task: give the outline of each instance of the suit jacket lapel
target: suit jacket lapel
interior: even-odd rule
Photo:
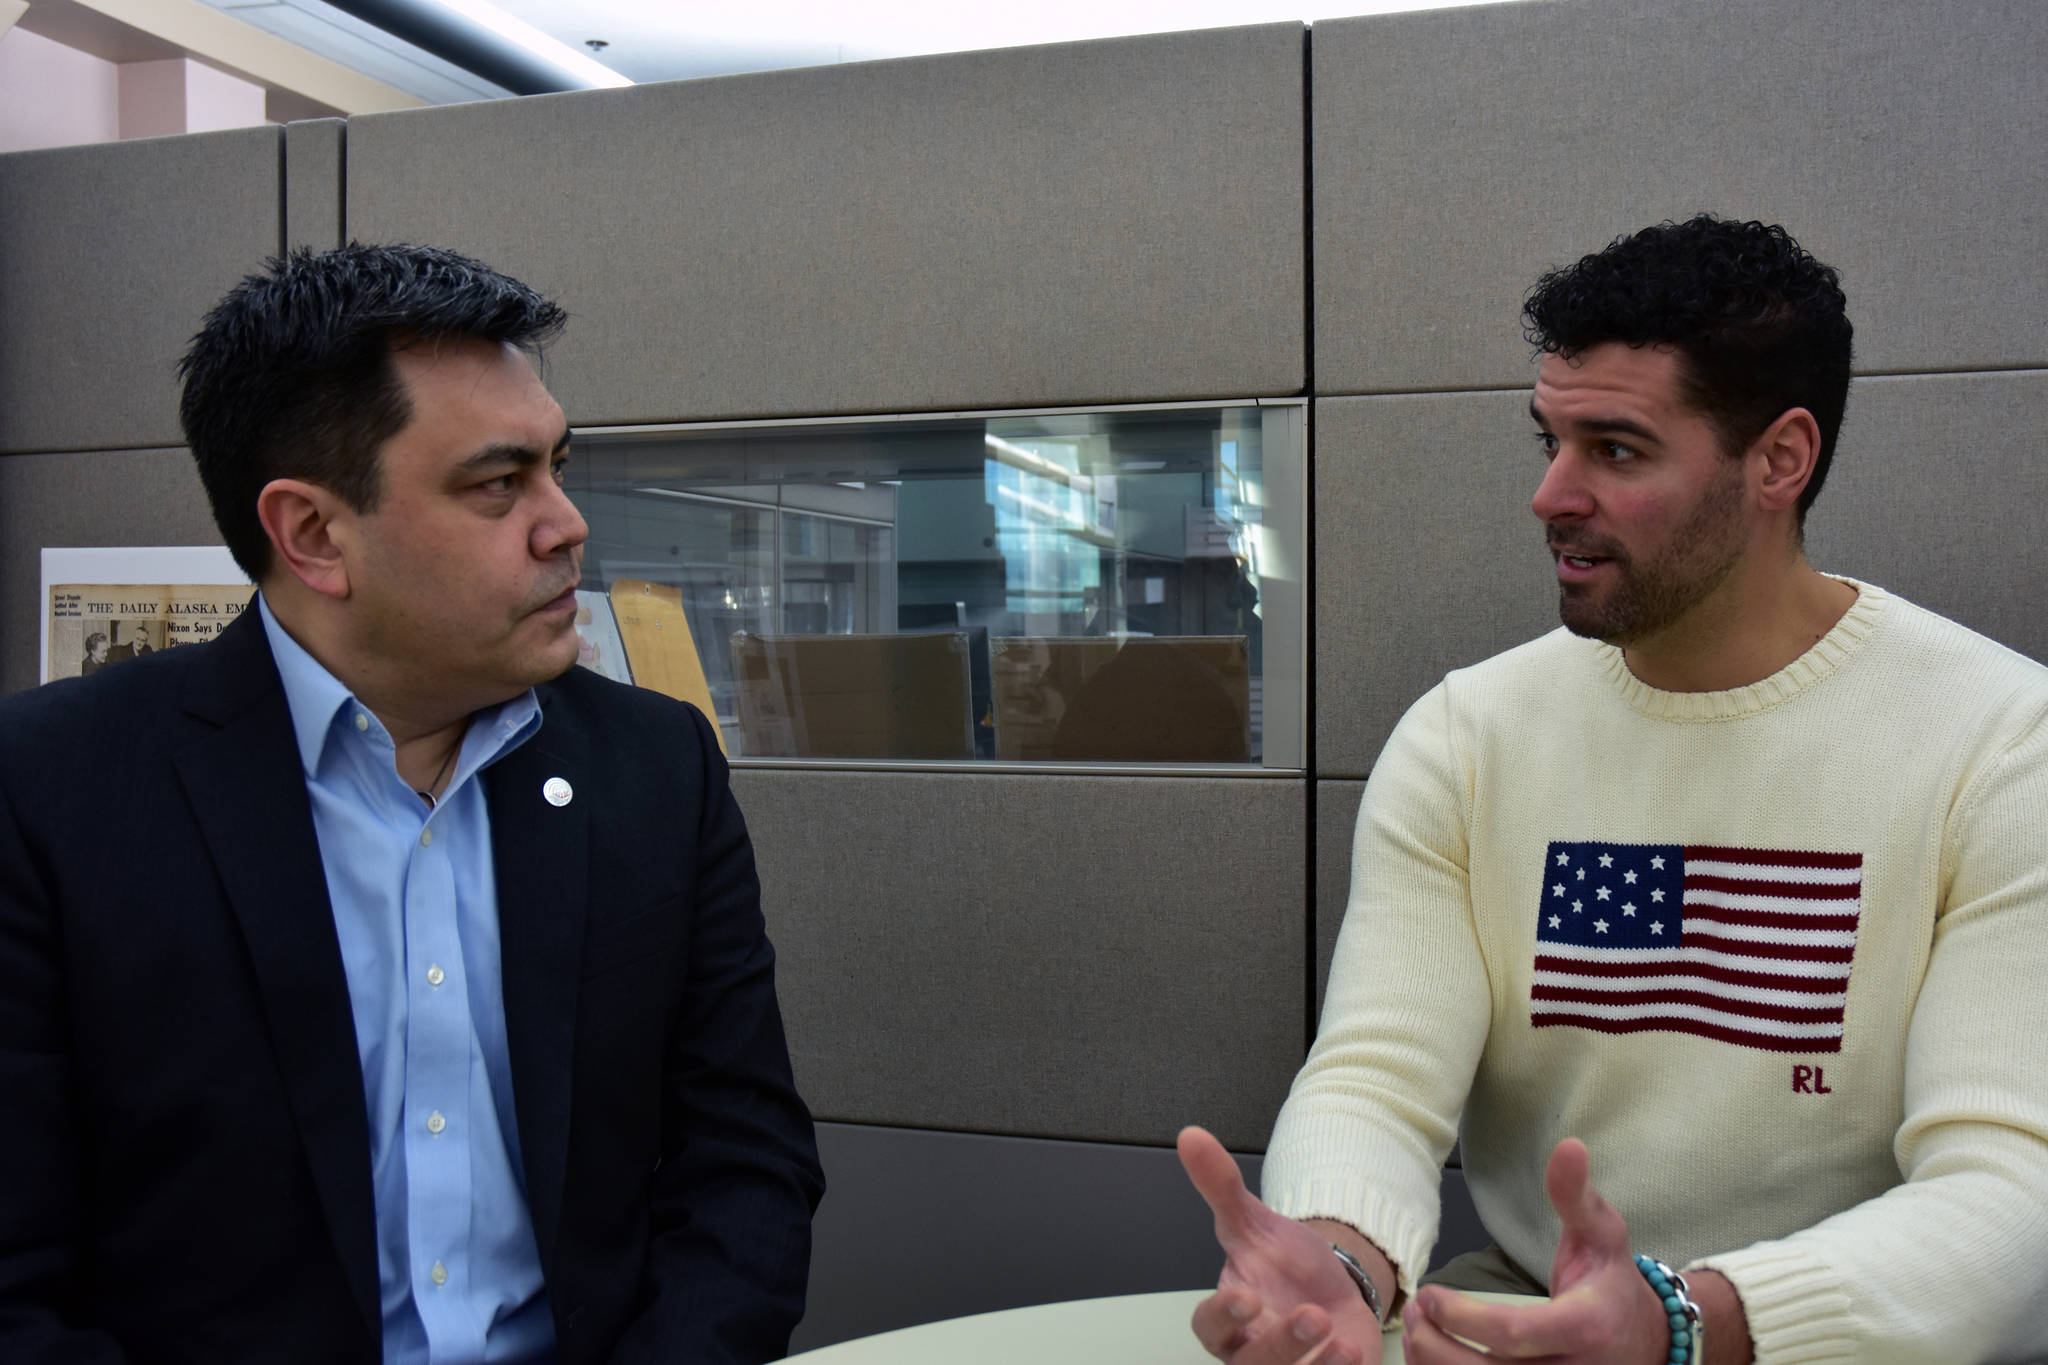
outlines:
[[[276,1052],[324,1213],[352,1292],[371,1331],[381,1339],[375,1224],[366,1106],[346,978],[288,707],[254,603],[212,644],[186,690],[185,709],[210,730],[178,753],[176,764],[250,954]]]
[[[500,927],[503,995],[520,1145],[527,1182],[527,1197],[543,1268],[551,1267],[566,1180],[575,1033],[588,873],[588,822],[591,806],[587,747],[571,721],[549,706],[549,688],[542,687],[544,723],[539,735],[489,768],[485,776],[490,809]],[[546,798],[544,787],[558,777],[569,784],[570,799],[559,807]]]

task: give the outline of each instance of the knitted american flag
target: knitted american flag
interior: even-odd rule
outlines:
[[[1780,1053],[1840,1052],[1846,992],[1859,922],[1862,855],[1706,846],[1551,842],[1544,861],[1530,1016],[1536,1027],[1566,1025],[1612,1033],[1676,1031]]]

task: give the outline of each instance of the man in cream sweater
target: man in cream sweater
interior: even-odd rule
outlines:
[[[1801,528],[1827,473],[1847,394],[1851,331],[1836,276],[1777,228],[1703,218],[1648,228],[1539,281],[1524,315],[1542,357],[1530,407],[1549,466],[1532,501],[1555,563],[1564,629],[1449,676],[1408,711],[1373,770],[1358,819],[1351,893],[1316,1042],[1274,1130],[1258,1201],[1209,1134],[1184,1132],[1181,1157],[1215,1213],[1227,1269],[1193,1322],[1204,1346],[1233,1365],[1372,1365],[1381,1358],[1380,1317],[1399,1314],[1414,1365],[1517,1357],[1559,1361],[1957,1362],[2048,1360],[2048,669],[1869,584],[1821,574],[1803,558]],[[1451,1263],[1418,1288],[1437,1229],[1437,1167],[1461,1134],[1466,1179],[1494,1246]],[[1454,1288],[1548,1293],[1548,1303],[1483,1303]]]

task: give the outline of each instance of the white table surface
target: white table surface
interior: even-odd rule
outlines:
[[[1064,1302],[1002,1311],[920,1325],[829,1346],[788,1358],[792,1365],[1203,1365],[1214,1365],[1193,1336],[1189,1323],[1194,1308],[1213,1289],[1201,1289]],[[1399,1331],[1386,1334],[1383,1365],[1401,1365]],[[1477,1293],[1479,1299],[1515,1302],[1524,1296]]]

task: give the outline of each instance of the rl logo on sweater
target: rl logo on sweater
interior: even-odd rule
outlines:
[[[1752,1048],[1791,1053],[1840,1052],[1844,1006],[1859,922],[1862,855],[1702,846],[1551,842],[1545,858],[1531,1002],[1532,1026],[1568,1025],[1610,1033],[1676,1030]]]

